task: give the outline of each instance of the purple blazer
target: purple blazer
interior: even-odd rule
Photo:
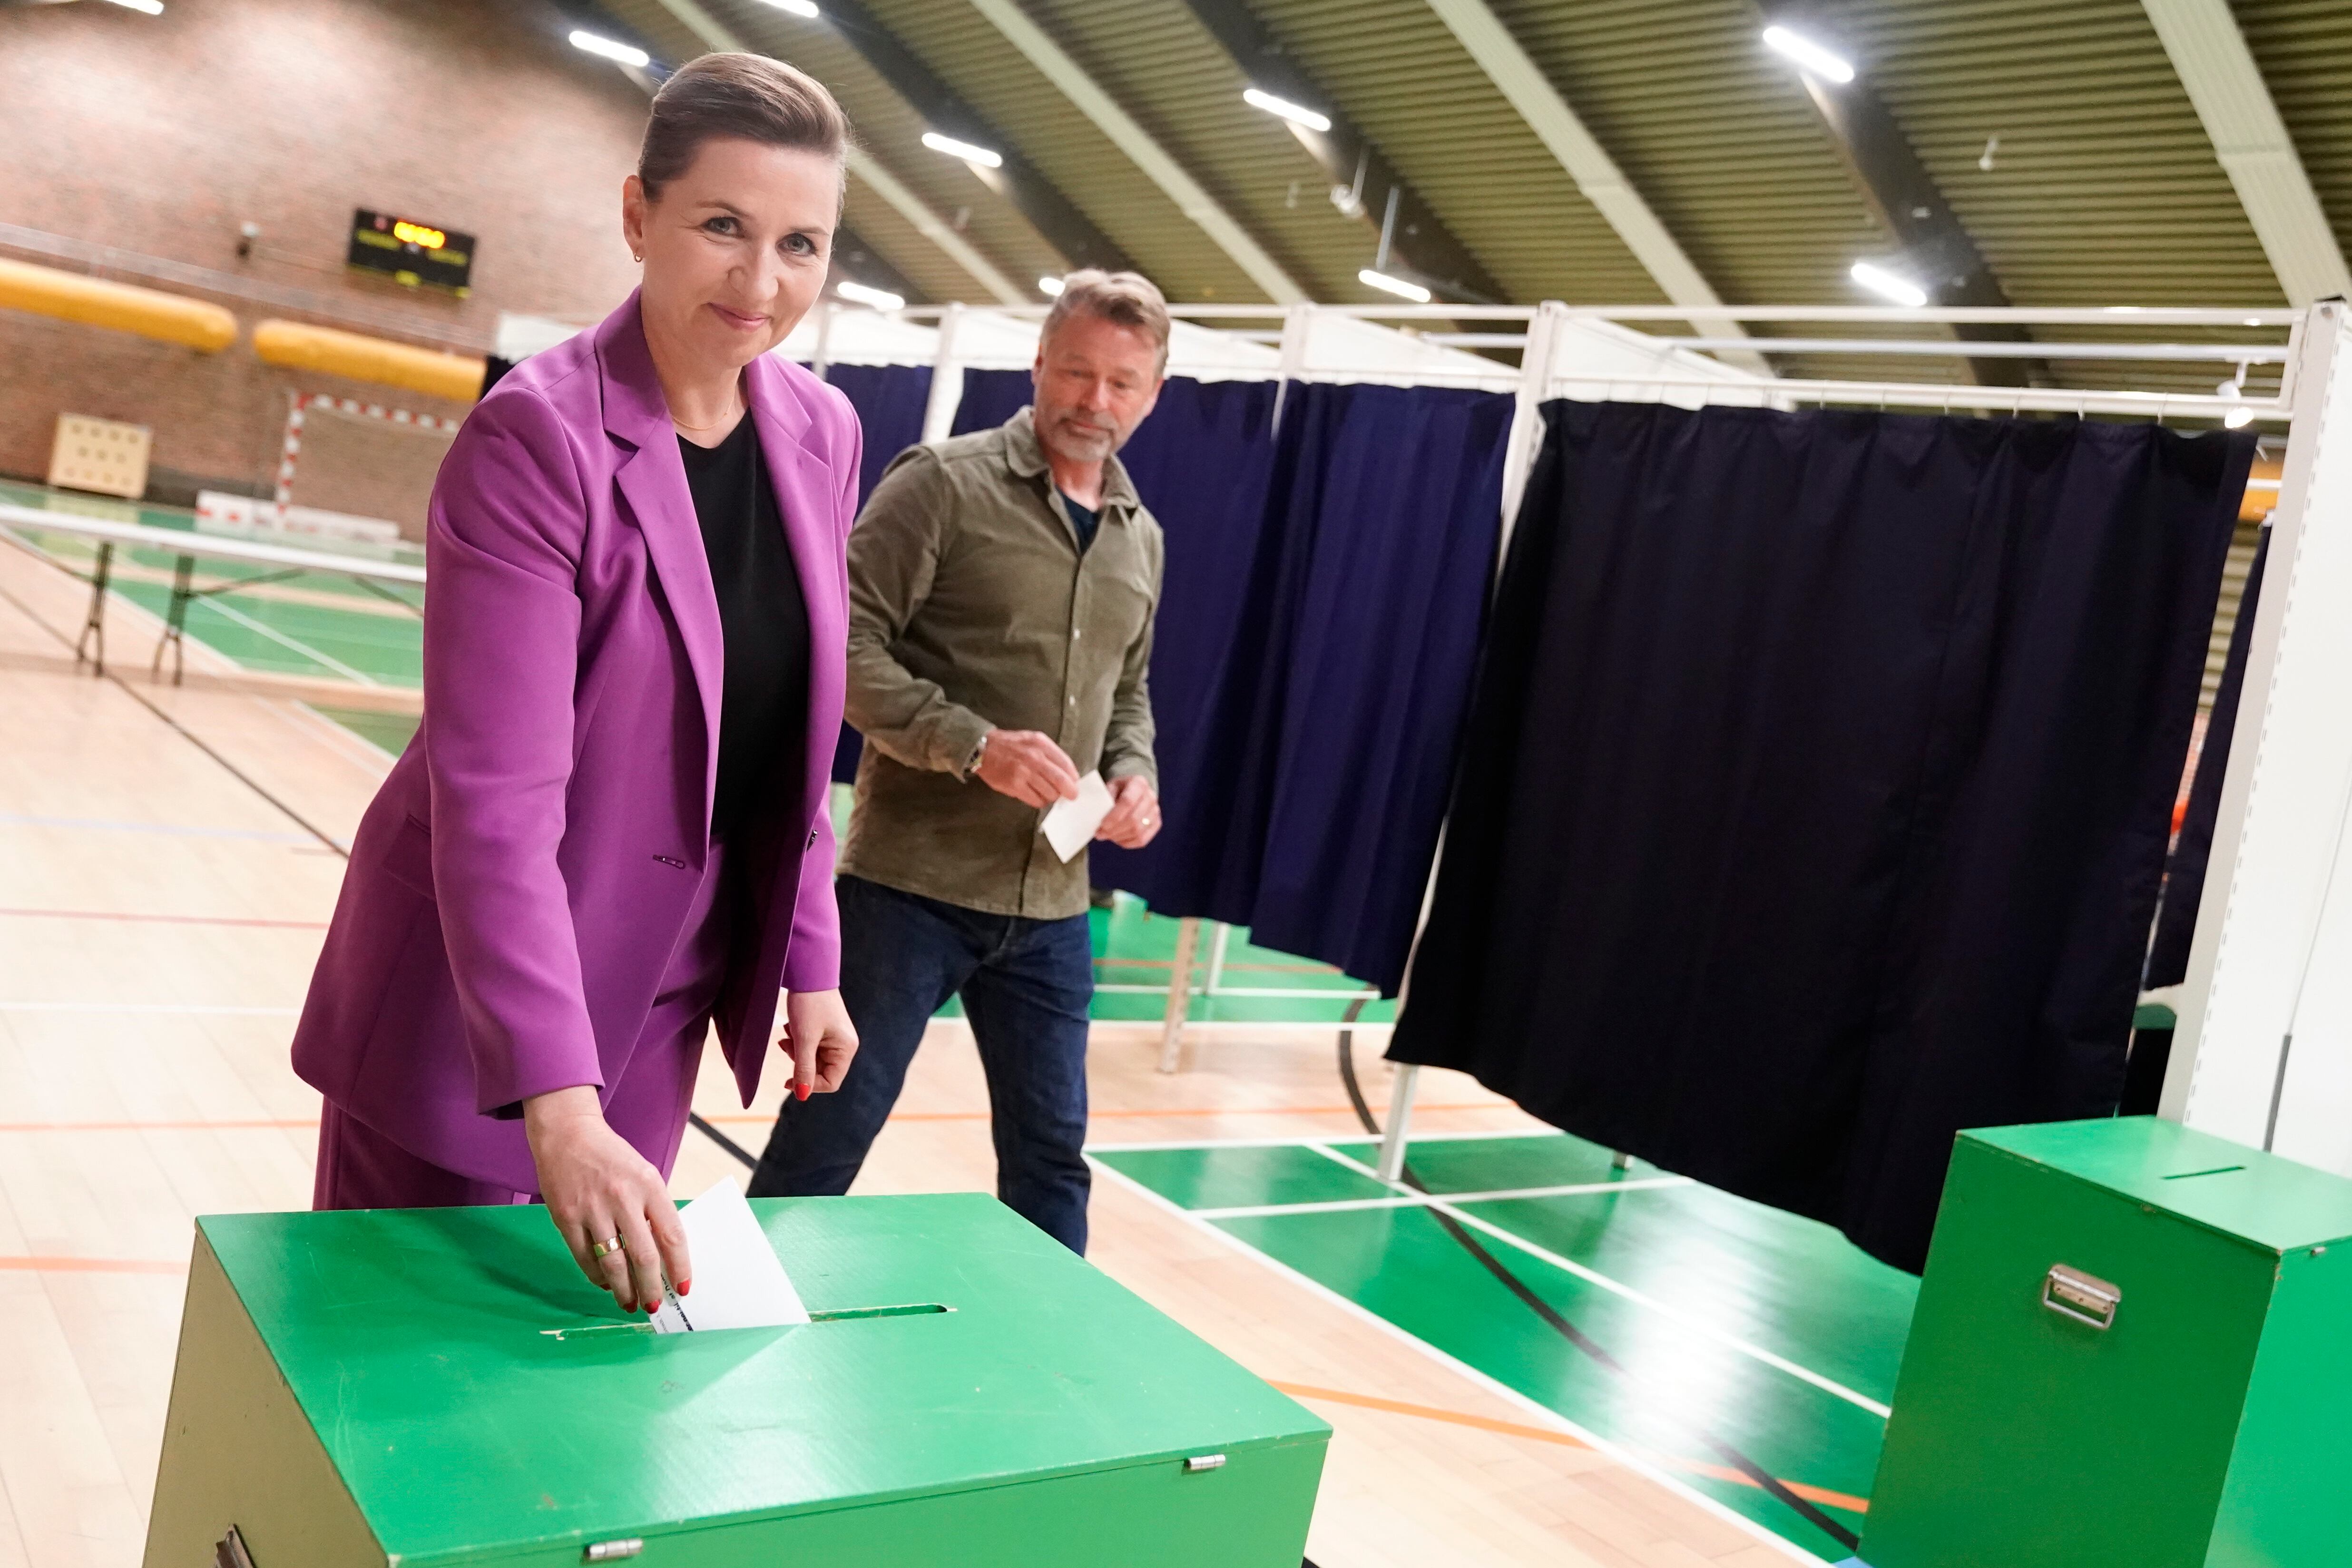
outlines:
[[[520,1122],[486,1113],[559,1087],[617,1083],[646,1024],[708,860],[722,680],[722,626],[683,465],[633,296],[599,327],[519,364],[471,412],[440,470],[428,511],[424,722],[365,814],[292,1047],[295,1070],[330,1100],[421,1158],[479,1180],[530,1193],[537,1181]],[[743,846],[758,936],[731,966],[716,1010],[720,1039],[747,1106],[759,1081],[782,989],[828,990],[838,984],[839,941],[827,784],[844,701],[846,609],[845,549],[856,499],[862,432],[846,398],[802,369],[764,354],[747,369],[747,395],[805,598],[811,641],[805,773]]]

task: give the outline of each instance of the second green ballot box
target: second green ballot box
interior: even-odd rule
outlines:
[[[2155,1118],[2127,1118],[1965,1131],[1958,1140],[1897,1386],[1860,1556],[1872,1568],[2347,1568],[2352,1552],[2352,1181]]]
[[[148,1568],[390,1568],[390,1564],[518,1568],[628,1560],[646,1568],[953,1564],[957,1567],[1297,1568],[1330,1430],[1323,1422],[986,1196],[944,1195],[755,1201],[753,1208],[817,1321],[804,1326],[657,1336],[628,1322],[579,1275],[541,1207],[206,1216],[200,1221],[145,1562]]]

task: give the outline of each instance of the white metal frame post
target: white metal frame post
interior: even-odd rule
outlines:
[[[2352,330],[2344,303],[2315,305],[2303,325],[2290,366],[2293,425],[2210,858],[2161,1106],[2162,1114],[2214,1133],[2352,1175],[2352,878],[2337,874],[2347,803],[2352,803]]]
[[[1500,518],[1491,594],[1498,584],[1527,486],[1545,435],[1541,406],[1550,391],[1559,325],[1566,320],[1566,308],[1555,300],[1541,304],[1528,323],[1503,474]],[[1395,1067],[1389,1107],[1375,1168],[1381,1181],[1401,1182],[1410,1140],[1410,1128],[1421,1068],[1418,1064],[1402,1063]],[[1415,952],[1429,920],[1444,851],[1444,832],[1442,826],[1412,945]],[[1399,995],[1399,1021],[1409,1000],[1410,954],[1407,984]]]
[[[939,319],[937,349],[919,440],[923,445],[934,444],[949,437],[960,403],[963,385],[963,369],[957,356],[957,335],[966,308],[961,303],[948,305]]]

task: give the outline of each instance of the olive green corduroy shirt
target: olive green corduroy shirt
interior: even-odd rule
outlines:
[[[1106,464],[1098,532],[1083,554],[1025,408],[1000,427],[902,452],[877,485],[849,539],[848,720],[866,739],[841,870],[899,889],[980,911],[1050,920],[1083,913],[1088,905],[1087,856],[1062,863],[1040,831],[1043,813],[996,792],[970,772],[982,737],[992,729],[1038,731],[1055,739],[1080,771],[1158,779],[1147,671],[1163,566],[1163,535],[1115,457]]]

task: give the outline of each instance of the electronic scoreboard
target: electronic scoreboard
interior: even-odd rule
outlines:
[[[469,292],[470,269],[476,244],[475,237],[383,213],[357,209],[354,216],[346,265],[391,276],[396,281],[408,286],[441,289],[465,298]]]

